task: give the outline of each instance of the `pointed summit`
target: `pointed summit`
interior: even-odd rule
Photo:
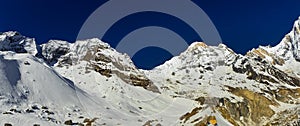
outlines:
[[[15,31],[10,31],[8,32],[0,33],[0,51],[12,51],[18,53],[28,53],[33,55],[37,54],[37,50],[36,46],[35,39],[26,37],[21,35],[21,34]]]
[[[279,44],[274,47],[260,47],[271,53],[275,54],[281,58],[285,59],[283,60],[288,60],[295,59],[296,61],[300,61],[300,25],[300,17],[296,20],[292,29],[282,40]]]

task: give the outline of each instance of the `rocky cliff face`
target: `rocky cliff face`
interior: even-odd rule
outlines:
[[[94,71],[105,77],[110,78],[115,75],[122,80],[127,83],[136,86],[140,86],[151,91],[158,92],[157,87],[142,73],[136,68],[130,58],[125,54],[118,53],[115,49],[112,48],[107,44],[97,39],[89,39],[91,40],[79,41],[72,44],[62,41],[52,40],[45,44],[41,45],[42,50],[41,51],[42,56],[48,63],[53,64],[54,67],[71,67],[81,65],[85,71],[85,73],[89,73],[90,71]],[[84,62],[87,64],[83,65],[80,63]]]

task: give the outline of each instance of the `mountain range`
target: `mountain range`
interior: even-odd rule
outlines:
[[[95,125],[126,125],[162,126],[177,125],[191,125],[200,126],[211,125],[226,126],[283,125],[300,126],[300,19],[295,22],[292,29],[276,47],[262,46],[251,50],[245,55],[238,54],[223,44],[216,46],[209,46],[202,42],[196,42],[190,45],[184,52],[152,70],[142,70],[137,68],[127,54],[119,53],[108,44],[96,38],[78,41],[71,43],[59,40],[52,40],[41,45],[36,45],[35,39],[24,36],[17,32],[12,31],[0,33],[0,125],[36,125],[84,125],[88,126]]]

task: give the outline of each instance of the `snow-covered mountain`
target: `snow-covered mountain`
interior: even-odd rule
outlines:
[[[195,42],[184,52],[152,70],[141,70],[136,68],[128,55],[119,53],[107,44],[98,39],[92,39],[77,41],[73,43],[57,40],[52,40],[36,47],[34,39],[23,36],[16,32],[8,32],[0,33],[0,114],[0,125],[8,124],[17,125],[116,125],[205,125],[216,123],[220,126],[235,125],[299,125],[300,111],[300,18],[295,24],[291,32],[275,47],[264,46],[251,50],[245,55],[237,54],[225,45],[209,46],[201,42]]]

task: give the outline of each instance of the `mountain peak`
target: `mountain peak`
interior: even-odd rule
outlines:
[[[207,45],[203,42],[195,42],[193,43],[188,47],[191,48],[195,48],[200,47],[207,48],[209,46]]]
[[[44,44],[40,45],[41,49],[40,52],[40,56],[42,56],[47,62],[48,63],[53,65],[54,64],[57,62],[57,59],[68,52],[69,52],[70,48],[70,46],[71,44],[65,41],[55,40],[50,40],[50,41]]]
[[[210,47],[203,42],[195,42],[191,44],[187,49],[188,52],[199,49],[200,48],[204,49]]]
[[[299,19],[295,21],[295,22],[291,31],[283,38],[279,44],[274,47],[259,47],[269,52],[270,53],[276,54],[276,55],[285,60],[295,60],[300,61],[300,16]]]
[[[8,32],[0,33],[6,35],[10,37],[14,36],[21,35],[19,32],[15,31],[6,31]]]
[[[38,54],[37,53],[37,49],[36,46],[35,39],[26,37],[22,35],[18,32],[14,31],[10,31],[8,32],[0,33],[0,50],[3,51],[12,51],[18,53],[28,53],[34,55]]]

